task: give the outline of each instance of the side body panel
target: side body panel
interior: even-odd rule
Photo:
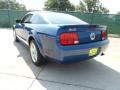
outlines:
[[[50,39],[53,38],[55,39],[54,43],[57,43],[56,42],[56,38],[57,32],[59,28],[59,27],[52,25],[45,25],[31,24],[25,24],[23,29],[20,25],[21,24],[16,24],[15,29],[18,33],[16,34],[20,36],[20,39],[22,39],[22,43],[23,42],[28,45],[29,45],[29,41],[30,37],[34,38],[34,39],[36,42],[42,55],[46,57],[48,55],[49,57],[48,53],[49,51],[53,51],[52,49],[54,48],[49,46],[54,46],[52,45],[53,43],[51,43]],[[21,32],[23,33],[19,34],[20,30]],[[48,49],[51,48],[51,50]],[[18,31],[19,29],[19,33]]]

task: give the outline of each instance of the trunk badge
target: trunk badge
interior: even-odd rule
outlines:
[[[69,28],[69,31],[77,31],[77,29],[75,28]]]
[[[90,39],[93,40],[95,40],[95,33],[91,33],[90,35]]]

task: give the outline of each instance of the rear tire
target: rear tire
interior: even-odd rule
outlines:
[[[36,40],[31,40],[30,43],[29,47],[30,51],[31,59],[32,57],[32,62],[37,66],[39,66],[45,64],[46,60],[44,58],[40,53],[39,49],[35,41]]]
[[[17,36],[16,35],[16,31],[14,29],[13,32],[14,42],[19,42],[19,40]]]

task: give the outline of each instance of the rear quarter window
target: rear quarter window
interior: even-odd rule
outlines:
[[[33,16],[30,21],[31,21],[32,24],[47,24],[47,23],[42,16],[38,15],[33,15]]]

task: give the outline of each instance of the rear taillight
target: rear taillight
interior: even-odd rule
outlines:
[[[102,31],[102,40],[106,40],[107,38],[107,31]]]
[[[78,34],[77,32],[66,32],[61,34],[60,35],[60,44],[65,45],[74,45],[79,43],[79,39]]]

